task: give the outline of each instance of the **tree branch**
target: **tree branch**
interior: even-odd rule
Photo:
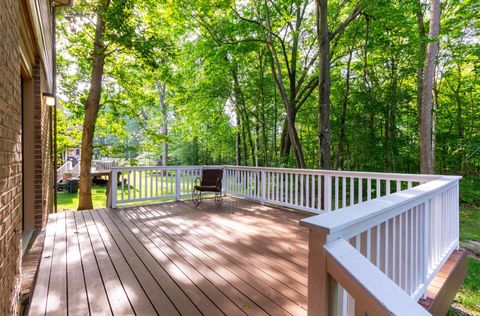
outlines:
[[[341,35],[349,24],[358,17],[363,9],[363,3],[359,2],[351,13],[349,17],[344,21],[331,33],[330,34],[330,40],[334,39],[337,35]]]

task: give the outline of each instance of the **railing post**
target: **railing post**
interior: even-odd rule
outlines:
[[[459,239],[460,228],[459,217],[460,216],[459,211],[460,206],[459,203],[460,203],[459,196],[459,182],[457,181],[455,185],[454,194],[453,204],[452,207],[454,207],[455,221],[455,228],[456,249],[457,250],[460,248]]]
[[[261,203],[264,204],[266,199],[266,173],[263,169],[261,172]]]
[[[324,178],[324,207],[325,207],[324,211],[331,211],[332,209],[332,177],[329,175],[325,175]]]
[[[109,188],[108,192],[107,201],[107,207],[111,208],[115,208],[116,207],[117,197],[117,186],[118,182],[117,177],[117,172],[116,170],[112,170],[110,174],[110,179],[108,187]]]
[[[176,187],[175,191],[176,195],[176,200],[179,201],[180,201],[181,194],[180,189],[180,169],[178,168],[175,169],[176,183]]]
[[[324,248],[326,241],[327,233],[316,229],[310,228],[309,230],[308,255],[308,316],[324,316],[328,315],[330,299],[330,277],[327,271],[327,267],[326,252]]]
[[[223,168],[223,173],[222,190],[222,195],[225,197],[228,189],[229,173],[227,168]]]
[[[427,291],[428,284],[426,284],[428,279],[429,268],[430,258],[430,205],[432,200],[428,199],[430,200],[425,201],[424,206],[425,204],[424,213],[424,236],[423,255],[422,253],[423,259],[423,265],[422,270],[423,274],[422,276],[424,285],[424,289],[423,298],[426,299]]]
[[[108,208],[112,208],[112,177],[110,174],[109,180],[107,185],[106,200],[106,207]]]

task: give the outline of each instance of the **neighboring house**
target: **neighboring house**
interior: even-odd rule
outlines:
[[[71,0],[0,0],[0,278],[0,315],[19,314],[19,295],[21,283],[22,243],[26,245],[33,231],[45,227],[47,215],[52,208],[53,190],[52,108],[47,105],[43,97],[43,93],[51,93],[55,92],[54,58],[53,5],[68,5]]]

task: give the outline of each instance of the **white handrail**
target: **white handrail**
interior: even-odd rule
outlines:
[[[339,171],[335,170],[313,169],[280,168],[274,167],[260,167],[240,166],[226,165],[221,167],[226,169],[245,170],[277,171],[282,171],[290,173],[295,173],[299,174],[304,173],[325,175],[336,176],[352,176],[358,178],[368,178],[372,179],[381,178],[387,178],[393,180],[424,182],[430,181],[441,177],[437,175],[417,174],[395,173],[369,172],[355,171]]]
[[[57,182],[63,179],[64,174],[70,172],[71,172],[72,168],[72,162],[70,161],[66,161],[64,164],[57,169]]]
[[[317,213],[339,209],[407,189],[440,177],[435,175],[420,175],[377,173],[322,170],[252,167],[224,166],[226,182],[225,192],[268,203],[283,206],[295,209]]]
[[[413,188],[342,209],[336,212],[322,214],[301,220],[301,225],[319,233],[326,250],[340,239],[350,243],[356,251],[398,286],[415,301],[425,295],[428,286],[433,278],[443,266],[446,261],[459,244],[459,207],[458,190],[460,177],[452,176],[444,176],[435,180],[425,183]],[[348,296],[342,290],[341,298],[348,301]],[[326,293],[335,297],[340,297],[336,294]],[[338,308],[343,309],[345,305],[340,304]],[[320,269],[316,263],[314,269]]]
[[[420,316],[432,314],[428,312],[385,275],[372,264],[344,239],[339,239],[326,245],[325,247],[327,254],[327,270],[335,279],[340,281],[344,287],[356,300],[362,304],[360,308],[365,312],[358,314],[356,309],[360,306],[355,304],[355,314],[384,315],[413,315]],[[338,306],[340,310],[343,307]]]
[[[136,166],[134,167],[113,167],[111,170],[111,185],[110,190],[109,207],[115,207],[120,204],[139,202],[156,201],[171,199],[179,200],[185,197],[190,197],[193,190],[193,185],[195,178],[200,177],[203,166],[170,167],[152,166]],[[115,189],[113,183],[117,184]]]
[[[358,172],[304,169],[224,166],[218,165],[216,166],[169,166],[165,167],[153,166],[111,167],[111,171],[117,174],[117,178],[122,186],[120,192],[122,196],[112,203],[124,203],[173,198],[177,198],[175,171],[178,170],[183,173],[196,172],[199,176],[199,170],[206,168],[223,168],[225,172],[223,188],[225,193],[241,196],[258,201],[316,213],[335,210],[410,188],[416,185],[439,178],[439,176]],[[182,184],[180,190],[180,198],[191,194],[191,185],[185,182],[190,175],[189,174],[179,180]],[[154,179],[151,184],[156,189],[154,194],[148,193],[149,184],[136,185],[136,181],[142,182],[153,177]],[[164,182],[174,186],[167,190],[160,189],[160,194],[156,192],[158,186],[162,186]],[[138,190],[130,190],[132,185],[137,186]],[[125,184],[127,180],[130,186],[126,189]],[[161,180],[157,179],[160,172],[162,175]],[[122,173],[126,174],[120,179]]]

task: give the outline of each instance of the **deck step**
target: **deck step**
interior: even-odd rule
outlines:
[[[455,250],[445,263],[443,267],[431,282],[427,290],[427,298],[419,300],[419,303],[427,309],[432,315],[436,316],[445,315],[447,312],[458,290],[466,277],[467,269],[467,255],[465,251],[461,250]]]

